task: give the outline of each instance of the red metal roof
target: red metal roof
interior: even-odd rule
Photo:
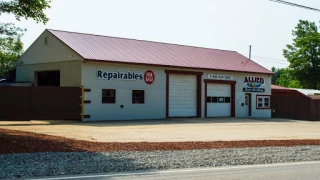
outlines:
[[[47,30],[50,32],[84,58],[86,61],[104,61],[122,63],[126,63],[151,65],[175,67],[199,69],[206,69],[230,71],[245,72],[265,74],[272,74],[274,73],[242,55],[234,51],[230,51],[213,49],[188,46],[138,40],[104,36],[71,32],[56,30]]]
[[[296,90],[292,89],[280,86],[275,85],[271,85],[271,89],[274,90],[285,90],[290,91],[294,91]]]

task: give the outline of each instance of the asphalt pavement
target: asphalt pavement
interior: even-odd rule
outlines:
[[[180,169],[174,170],[157,171],[139,172],[131,172],[121,173],[107,174],[87,175],[67,176],[59,177],[37,178],[37,180],[90,180],[138,180],[145,179],[143,180],[182,179],[196,180],[201,179],[216,179],[249,180],[257,180],[255,179],[264,180],[284,180],[301,179],[316,180],[320,179],[320,161],[315,161],[311,162],[305,162],[287,163],[275,164],[236,166],[225,167],[209,168]]]

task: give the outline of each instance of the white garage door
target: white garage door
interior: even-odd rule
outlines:
[[[195,75],[182,75],[170,74],[169,77],[169,117],[189,117],[196,116],[197,114],[197,79]]]
[[[224,117],[231,116],[231,85],[227,84],[207,84],[207,117]]]

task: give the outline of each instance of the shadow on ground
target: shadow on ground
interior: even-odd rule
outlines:
[[[65,125],[88,126],[98,127],[119,126],[139,126],[146,125],[150,126],[154,125],[177,124],[204,124],[227,123],[271,123],[294,122],[307,122],[302,120],[283,119],[275,118],[271,119],[267,118],[238,118],[222,117],[217,118],[174,118],[164,119],[158,120],[160,119],[138,120],[116,120],[96,121],[80,122],[82,121],[59,120],[38,120],[22,121],[24,122],[18,121],[0,121],[0,126],[38,126],[48,125],[52,126],[57,125]]]
[[[155,125],[166,125],[166,124],[170,125],[175,124],[179,125],[179,124],[183,125],[188,124],[192,125],[193,124],[211,124],[224,123],[228,124],[228,123],[232,124],[237,123],[268,123],[273,122],[271,123],[293,122],[298,122],[298,120],[284,119],[278,119],[256,118],[233,118],[227,117],[225,118],[173,118],[158,120],[148,120],[116,121],[100,121],[82,122],[76,123],[76,125],[83,126],[93,126],[97,127],[112,126],[141,126],[146,125],[150,126]]]

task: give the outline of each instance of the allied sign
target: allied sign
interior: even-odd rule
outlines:
[[[263,84],[264,86],[264,82],[265,82],[263,77],[245,77],[244,80],[244,85],[249,88],[258,88],[262,86]]]
[[[153,71],[149,70],[144,73],[134,72],[135,71],[121,72],[122,71],[112,72],[100,70],[98,69],[96,73],[97,80],[98,79],[110,81],[113,80],[121,80],[136,81],[140,81],[144,80],[147,84],[151,84],[153,83],[155,79],[155,73],[154,75]]]
[[[263,77],[249,77],[249,76],[244,78],[244,84],[245,88],[243,88],[243,91],[246,92],[265,92],[265,89],[261,87],[264,85],[265,81]]]
[[[234,78],[232,76],[228,75],[220,75],[212,74],[208,74],[208,79],[212,79],[223,80],[231,80]]]

